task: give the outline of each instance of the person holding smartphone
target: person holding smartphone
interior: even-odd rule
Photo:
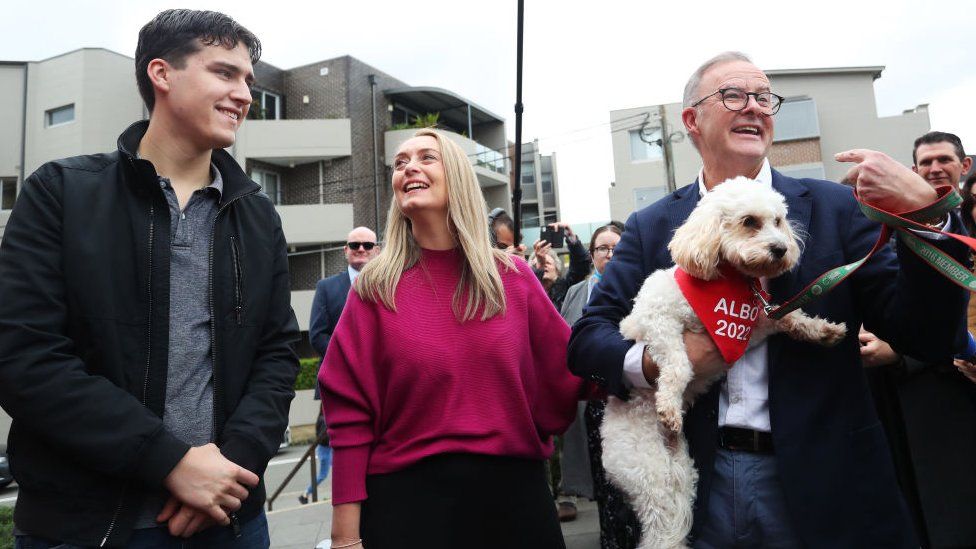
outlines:
[[[546,226],[546,230],[541,233],[542,237],[533,244],[533,254],[530,263],[546,290],[548,295],[556,308],[560,309],[570,287],[584,280],[590,273],[590,269],[593,263],[591,256],[567,223],[557,221]],[[552,250],[563,247],[563,241],[570,254],[570,265],[564,276],[562,272],[562,263]]]

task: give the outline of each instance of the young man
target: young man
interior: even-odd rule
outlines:
[[[282,438],[298,366],[292,347],[299,332],[290,304],[285,240],[274,207],[223,148],[231,145],[251,103],[249,88],[261,46],[256,37],[223,13],[169,9],[141,29],[135,58],[138,87],[151,113],[150,121],[133,123],[119,138],[117,152],[50,161],[25,180],[0,249],[0,403],[12,418],[9,459],[20,488],[15,515],[18,548],[57,545],[156,547],[174,543],[174,536],[189,537],[206,547],[267,547],[268,536],[260,477]]]

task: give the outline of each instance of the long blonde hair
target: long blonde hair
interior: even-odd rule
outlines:
[[[442,132],[428,128],[417,131],[413,137],[429,136],[437,141],[444,169],[448,199],[448,226],[461,248],[463,260],[460,279],[453,295],[452,306],[455,316],[462,322],[473,319],[482,307],[481,321],[506,311],[506,300],[499,270],[499,262],[514,271],[515,265],[507,253],[492,246],[488,232],[487,207],[474,171],[463,150]],[[421,256],[421,250],[413,236],[410,221],[400,209],[394,192],[388,213],[384,247],[381,253],[366,265],[355,283],[355,289],[362,298],[375,303],[379,301],[390,310],[396,311],[395,293],[402,274],[416,264]]]

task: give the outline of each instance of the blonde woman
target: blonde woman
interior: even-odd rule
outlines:
[[[565,547],[544,475],[544,461],[552,450],[551,435],[562,432],[573,419],[584,382],[568,373],[565,354],[570,331],[527,264],[490,245],[485,205],[475,175],[463,151],[441,132],[427,129],[402,144],[395,156],[384,252],[366,266],[354,286],[331,341],[319,377],[334,455],[332,548],[390,548]]]

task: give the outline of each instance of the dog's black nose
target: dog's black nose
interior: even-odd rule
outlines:
[[[769,250],[771,255],[776,259],[780,259],[786,254],[787,248],[784,244],[771,244]]]

